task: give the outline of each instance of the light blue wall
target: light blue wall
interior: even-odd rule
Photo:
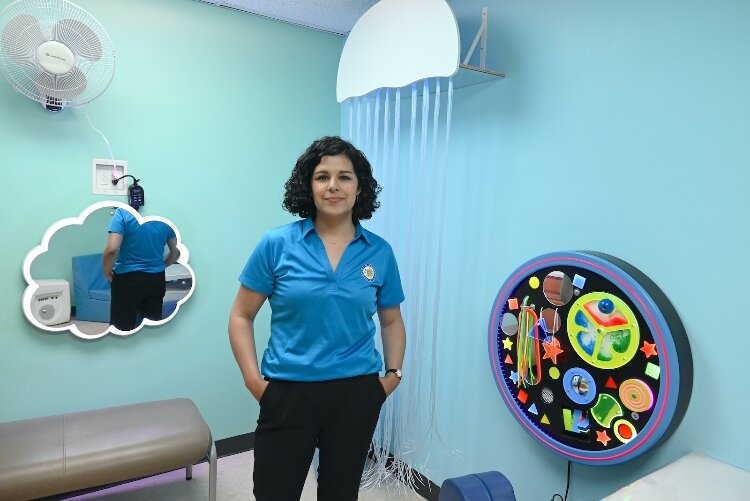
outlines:
[[[229,308],[239,285],[236,279],[253,246],[266,229],[290,220],[280,205],[284,183],[297,157],[314,137],[339,131],[339,107],[335,99],[336,72],[342,38],[188,0],[77,0],[107,28],[117,51],[117,68],[110,88],[87,107],[91,120],[109,138],[116,158],[128,161],[130,172],[141,179],[146,198],[143,215],[162,215],[175,223],[189,249],[196,276],[196,291],[174,320],[159,328],[147,328],[126,339],[111,336],[87,343],[69,334],[52,334],[34,329],[23,316],[20,305],[25,284],[20,270],[23,259],[55,220],[78,215],[86,206],[108,197],[91,195],[91,158],[106,158],[109,154],[103,139],[89,126],[83,109],[50,114],[0,81],[0,212],[5,220],[0,267],[0,421],[5,421],[161,398],[190,397],[197,403],[217,439],[254,431],[258,407],[243,385],[227,340],[226,327]],[[268,328],[259,328],[259,344],[264,347]],[[267,326],[268,314],[264,309],[259,324]]]
[[[432,480],[439,484],[448,477],[489,470],[501,470],[513,481],[519,500],[550,499],[553,493],[565,493],[566,462],[535,443],[515,421],[497,391],[487,357],[487,325],[494,298],[507,275],[529,258],[549,251],[585,249],[603,251],[627,260],[651,277],[671,299],[684,322],[693,350],[695,381],[692,400],[684,420],[670,440],[640,459],[618,466],[599,468],[573,464],[570,500],[598,499],[692,450],[704,451],[722,461],[750,470],[750,457],[745,444],[746,418],[750,408],[746,398],[747,334],[741,320],[747,290],[742,269],[748,255],[750,134],[750,29],[750,4],[743,1],[604,2],[595,0],[491,2],[488,67],[508,73],[504,81],[456,90],[451,144],[437,382],[437,427],[448,448],[433,440],[429,448]],[[452,0],[467,50],[478,28],[483,0]],[[449,454],[448,447],[463,451],[457,456]]]

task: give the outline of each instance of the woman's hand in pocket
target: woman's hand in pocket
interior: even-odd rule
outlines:
[[[389,373],[384,376],[379,378],[380,382],[384,389],[387,398],[396,389],[400,382],[400,380],[393,373]]]
[[[256,400],[256,401],[260,402],[263,394],[266,390],[268,386],[269,382],[261,378],[259,378],[252,381],[246,381],[246,386]]]

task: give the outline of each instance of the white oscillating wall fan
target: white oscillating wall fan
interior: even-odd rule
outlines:
[[[114,74],[115,52],[110,39],[102,25],[86,10],[67,0],[18,0],[6,7],[0,14],[0,69],[7,80],[17,91],[40,103],[49,111],[59,111],[67,106],[77,107],[87,103],[99,96],[108,88]]]

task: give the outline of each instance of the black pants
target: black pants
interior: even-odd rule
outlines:
[[[369,446],[386,395],[377,373],[365,376],[321,382],[295,382],[271,380],[260,401],[260,414],[255,436],[254,494],[257,501],[299,501],[316,446],[319,450],[318,486],[317,499],[321,501],[356,501]]]
[[[147,318],[151,320],[161,320],[163,300],[166,291],[165,272],[150,273],[135,271],[127,273],[114,275],[111,285],[110,324],[121,330],[126,331],[135,330],[139,313],[142,318]]]

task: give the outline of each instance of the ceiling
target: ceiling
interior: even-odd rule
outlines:
[[[342,35],[348,34],[359,17],[379,0],[198,0],[206,3],[231,8],[270,18],[324,31]]]

